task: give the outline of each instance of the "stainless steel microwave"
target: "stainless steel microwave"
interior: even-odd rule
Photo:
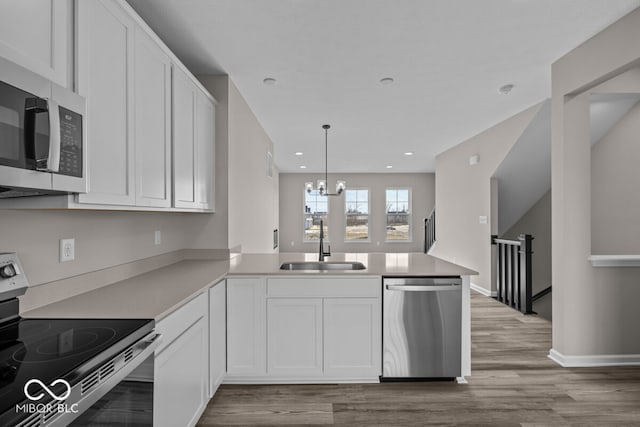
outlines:
[[[36,74],[0,57],[0,198],[62,193],[87,193],[86,149],[86,140],[84,133],[85,100],[80,96]]]

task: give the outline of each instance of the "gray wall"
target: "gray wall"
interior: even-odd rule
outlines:
[[[553,352],[563,358],[605,355],[632,355],[637,358],[640,354],[640,312],[637,307],[640,296],[640,268],[593,268],[587,259],[591,254],[591,207],[591,157],[589,112],[590,108],[590,94],[599,84],[637,65],[640,58],[640,44],[628,41],[640,39],[640,9],[637,9],[555,62],[552,67],[552,233],[553,329]],[[636,92],[630,86],[627,91]]]
[[[36,285],[93,271],[189,247],[197,230],[191,226],[190,218],[196,214],[126,212],[26,210],[0,210],[0,218],[1,252],[18,252],[28,279],[32,285]],[[59,263],[59,240],[63,238],[75,238],[75,261]],[[154,230],[162,231],[162,245],[154,245]]]
[[[640,254],[640,192],[638,186],[640,182],[640,168],[638,164],[640,157],[640,105],[636,105],[597,143],[592,147],[591,158],[591,178],[592,192],[591,253],[596,254]],[[640,73],[637,88],[640,93]]]
[[[480,272],[478,276],[472,276],[471,282],[489,292],[495,288],[491,279],[493,262],[490,236],[497,233],[497,218],[491,213],[497,211],[495,180],[492,184],[492,178],[497,168],[540,109],[542,104],[538,104],[512,117],[474,137],[436,156],[436,241],[431,254]],[[469,157],[475,154],[479,155],[479,164],[469,165]],[[487,224],[481,224],[479,220],[480,215],[487,217]]]
[[[347,180],[347,188],[368,188],[370,212],[369,224],[370,242],[345,242],[345,213],[344,194],[338,197],[329,197],[329,238],[332,252],[422,252],[423,248],[424,225],[423,220],[431,211],[434,205],[434,174],[429,173],[406,174],[402,173],[391,173],[387,174],[329,174],[329,188],[333,188],[337,179]],[[280,252],[317,252],[319,243],[303,243],[304,184],[309,181],[316,182],[320,174],[281,173],[280,178]],[[385,188],[406,187],[412,188],[412,219],[413,241],[408,243],[393,242],[385,243],[386,222],[385,209]]]

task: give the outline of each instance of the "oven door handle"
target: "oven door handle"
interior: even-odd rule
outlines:
[[[153,351],[158,347],[162,340],[162,334],[154,332],[148,335],[140,341],[139,340],[138,344],[135,346],[141,350],[147,350],[151,346]]]
[[[441,285],[437,286],[431,285],[422,285],[424,286],[416,285],[386,285],[386,290],[393,291],[402,291],[423,292],[446,291],[453,291],[460,290],[461,286],[457,284],[453,284],[451,285]]]

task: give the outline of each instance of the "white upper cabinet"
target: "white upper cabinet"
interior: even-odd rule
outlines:
[[[215,101],[129,6],[126,2],[119,0],[77,1],[77,86],[79,93],[88,99],[86,112],[89,193],[77,195],[77,208],[150,210],[213,211],[213,181],[215,125]]]
[[[204,210],[214,211],[214,179],[215,127],[215,103],[204,93],[198,90],[197,97],[196,139],[197,143],[196,186],[196,190],[197,208]]]
[[[73,9],[71,0],[0,0],[0,55],[51,80],[64,87],[71,88],[72,78],[72,48],[73,44],[71,26]]]
[[[174,197],[173,206],[178,208],[195,209],[209,211],[214,211],[213,194],[213,182],[215,131],[215,102],[199,88],[189,76],[178,66],[174,65],[173,72],[173,146],[174,172],[173,191]]]
[[[134,107],[135,149],[136,205],[144,206],[170,207],[171,201],[171,61],[159,46],[142,30],[137,29],[135,33]]]
[[[179,67],[173,67],[173,156],[174,178],[173,184],[174,198],[174,206],[182,208],[197,208],[196,188],[197,176],[196,167],[197,163],[196,136],[195,124],[196,120],[196,105],[197,89],[189,77]]]
[[[135,206],[134,155],[133,127],[129,124],[133,115],[133,97],[131,91],[133,84],[134,37],[134,22],[116,2],[104,0],[78,1],[77,44],[78,48],[77,67],[77,84],[79,93],[87,99],[87,111],[86,115],[89,182],[89,192],[78,196],[79,203]],[[164,129],[164,123],[159,125]]]

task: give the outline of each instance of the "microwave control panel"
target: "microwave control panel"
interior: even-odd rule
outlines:
[[[82,140],[83,136],[82,127],[82,115],[60,106],[59,109],[61,141],[60,142],[60,161],[58,174],[78,177],[82,177],[83,169],[83,147]]]

